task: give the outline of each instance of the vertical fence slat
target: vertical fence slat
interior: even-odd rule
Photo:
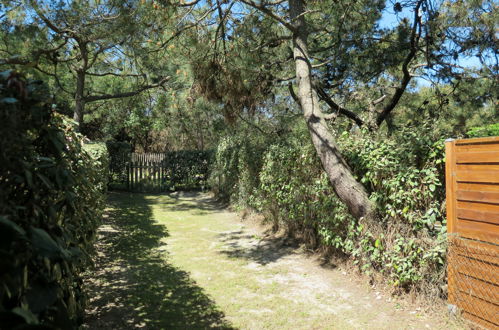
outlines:
[[[130,178],[130,164],[128,161],[126,164],[126,171],[127,179],[126,177],[127,186],[127,190],[131,191]]]
[[[447,229],[448,233],[455,233],[455,208],[456,204],[455,193],[455,172],[456,168],[455,153],[455,140],[447,140],[445,144],[446,154],[446,170],[445,174],[446,180],[446,201],[447,223]]]
[[[128,156],[127,169],[127,187],[129,191],[142,192],[163,192],[167,190],[167,186],[166,184],[168,172],[166,165],[166,153],[132,153]]]
[[[139,161],[137,156],[135,163],[134,162],[135,167],[134,190],[134,191],[138,191],[139,185]]]
[[[455,144],[453,139],[445,141],[446,163],[445,175],[446,183],[446,202],[447,224],[447,232],[450,234],[454,233],[455,221],[455,151]],[[452,256],[449,253],[448,268],[448,299],[450,303],[456,305],[456,294],[455,290],[456,286],[456,275],[454,271]],[[449,243],[453,238],[449,237]]]

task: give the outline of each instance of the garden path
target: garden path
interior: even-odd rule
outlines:
[[[95,268],[87,273],[86,280],[90,301],[84,328],[95,329],[283,329],[444,329],[460,327],[442,313],[438,316],[426,314],[412,305],[395,299],[370,287],[363,281],[338,268],[321,264],[320,257],[309,254],[294,242],[266,234],[261,227],[246,221],[219,205],[206,193],[175,193],[167,195],[151,195],[120,193],[110,193],[104,224],[99,229]]]

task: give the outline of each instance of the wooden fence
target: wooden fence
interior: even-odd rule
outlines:
[[[446,179],[447,227],[449,235],[448,268],[448,298],[451,305],[461,312],[464,317],[486,328],[499,329],[499,137],[470,139],[452,140],[446,141]]]
[[[131,153],[130,160],[127,166],[127,185],[129,191],[142,192],[160,192],[165,191],[166,188],[167,170],[165,166],[166,153]]]
[[[212,152],[208,150],[183,150],[179,151],[172,151],[164,153],[134,153],[127,155],[126,171],[125,176],[128,190],[134,192],[166,192],[176,190],[186,190],[199,189],[204,190],[207,186],[207,182]]]

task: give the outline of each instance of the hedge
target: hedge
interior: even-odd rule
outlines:
[[[271,223],[274,229],[284,228],[288,234],[297,236],[313,249],[321,249],[338,259],[349,260],[363,272],[373,277],[380,276],[398,290],[416,289],[431,295],[445,295],[441,288],[444,284],[446,244],[443,140],[437,136],[432,136],[430,128],[422,127],[417,130],[402,130],[398,135],[374,137],[368,132],[345,133],[337,138],[347,162],[351,165],[355,176],[364,184],[377,208],[379,216],[377,225],[371,227],[361,224],[349,214],[344,204],[337,198],[312,144],[307,131],[302,125],[297,125],[284,137],[265,140],[244,134],[226,137],[219,142],[210,178],[212,190],[218,197],[231,202],[241,209],[250,208],[265,215],[265,220]]]
[[[88,264],[98,224],[101,219],[106,184],[103,178],[107,177],[107,155],[102,149],[85,151],[82,145],[82,137],[74,131],[72,122],[55,111],[43,83],[27,81],[17,74],[8,71],[0,73],[0,121],[3,125],[0,134],[0,328],[17,329],[75,329],[83,320],[86,299],[82,289],[82,272]]]

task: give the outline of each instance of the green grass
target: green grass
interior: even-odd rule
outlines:
[[[195,283],[187,272],[170,263],[160,248],[164,245],[163,240],[170,236],[167,227],[154,220],[152,203],[146,196],[138,194],[110,194],[106,225],[111,225],[114,229],[101,238],[105,255],[97,261],[102,265],[108,267],[104,277],[97,278],[98,283],[93,285],[90,294],[99,294],[102,299],[93,303],[104,305],[103,310],[109,309],[113,301],[120,300],[118,307],[125,306],[134,311],[123,308],[123,318],[128,318],[131,328],[145,324],[149,328],[156,329],[215,328],[228,329],[232,328],[221,310],[202,288]],[[111,324],[119,322],[119,312],[115,320],[110,320]]]
[[[317,277],[317,270],[302,259],[293,259],[296,252],[296,246],[279,245],[246,228],[235,216],[210,199],[207,194],[197,192],[179,193],[167,195],[152,195],[121,193],[111,193],[109,199],[108,217],[101,232],[97,269],[104,269],[98,274],[91,274],[90,296],[94,295],[91,305],[96,310],[90,315],[87,327],[94,328],[201,329],[213,328],[222,329],[238,328],[249,329],[347,329],[368,327],[376,329],[418,328],[421,323],[391,306],[370,300],[350,285],[346,298],[339,293],[347,284],[342,277]],[[329,286],[321,287],[321,281],[327,281]],[[306,287],[311,283],[318,287]]]

